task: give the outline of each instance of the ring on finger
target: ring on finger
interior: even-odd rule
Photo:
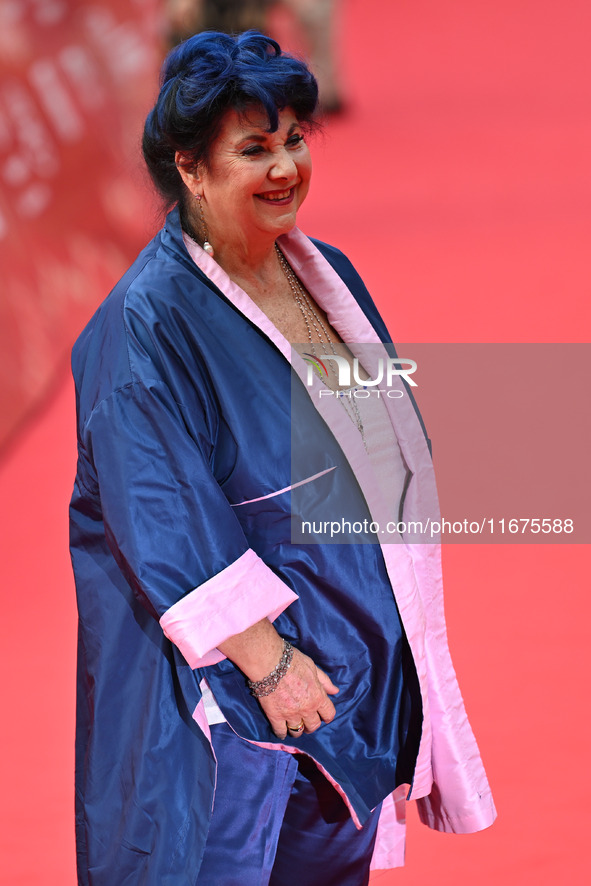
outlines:
[[[304,721],[302,717],[299,722],[296,726],[291,726],[286,723],[288,731],[297,735],[301,734],[304,730]]]

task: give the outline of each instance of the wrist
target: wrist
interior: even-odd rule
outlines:
[[[241,670],[249,680],[257,682],[265,678],[277,665],[283,653],[283,640],[271,623],[268,619],[263,619],[240,634],[234,635],[218,646],[221,652]]]
[[[266,676],[260,680],[256,681],[248,680],[248,685],[252,695],[256,698],[261,698],[272,694],[277,688],[280,681],[285,676],[291,665],[294,653],[294,648],[287,640],[283,639],[283,646],[281,658],[271,672]]]

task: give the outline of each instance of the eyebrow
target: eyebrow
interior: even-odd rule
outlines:
[[[238,144],[242,144],[243,142],[255,140],[254,141],[262,142],[266,141],[268,136],[274,134],[270,132],[265,132],[264,134],[258,133],[253,133],[245,136],[240,140]],[[294,130],[300,128],[300,125],[298,121],[296,121],[290,125],[287,134],[287,138],[292,134]]]

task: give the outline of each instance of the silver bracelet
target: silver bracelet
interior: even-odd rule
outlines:
[[[247,681],[252,695],[256,698],[264,697],[273,693],[277,688],[278,683],[286,674],[292,662],[294,652],[294,648],[287,640],[283,639],[283,650],[281,658],[278,664],[268,676],[259,681]]]

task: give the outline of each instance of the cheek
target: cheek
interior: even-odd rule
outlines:
[[[302,159],[298,164],[299,173],[303,181],[309,182],[311,177],[312,171],[312,163],[310,154],[307,152],[306,156],[302,158]]]
[[[301,206],[305,200],[309,192],[309,179],[307,180],[302,180],[298,190],[298,196],[297,209]]]
[[[301,181],[299,188],[299,203],[301,204],[307,195],[309,188],[312,171],[312,166],[309,156],[306,161],[298,165],[298,170]]]

